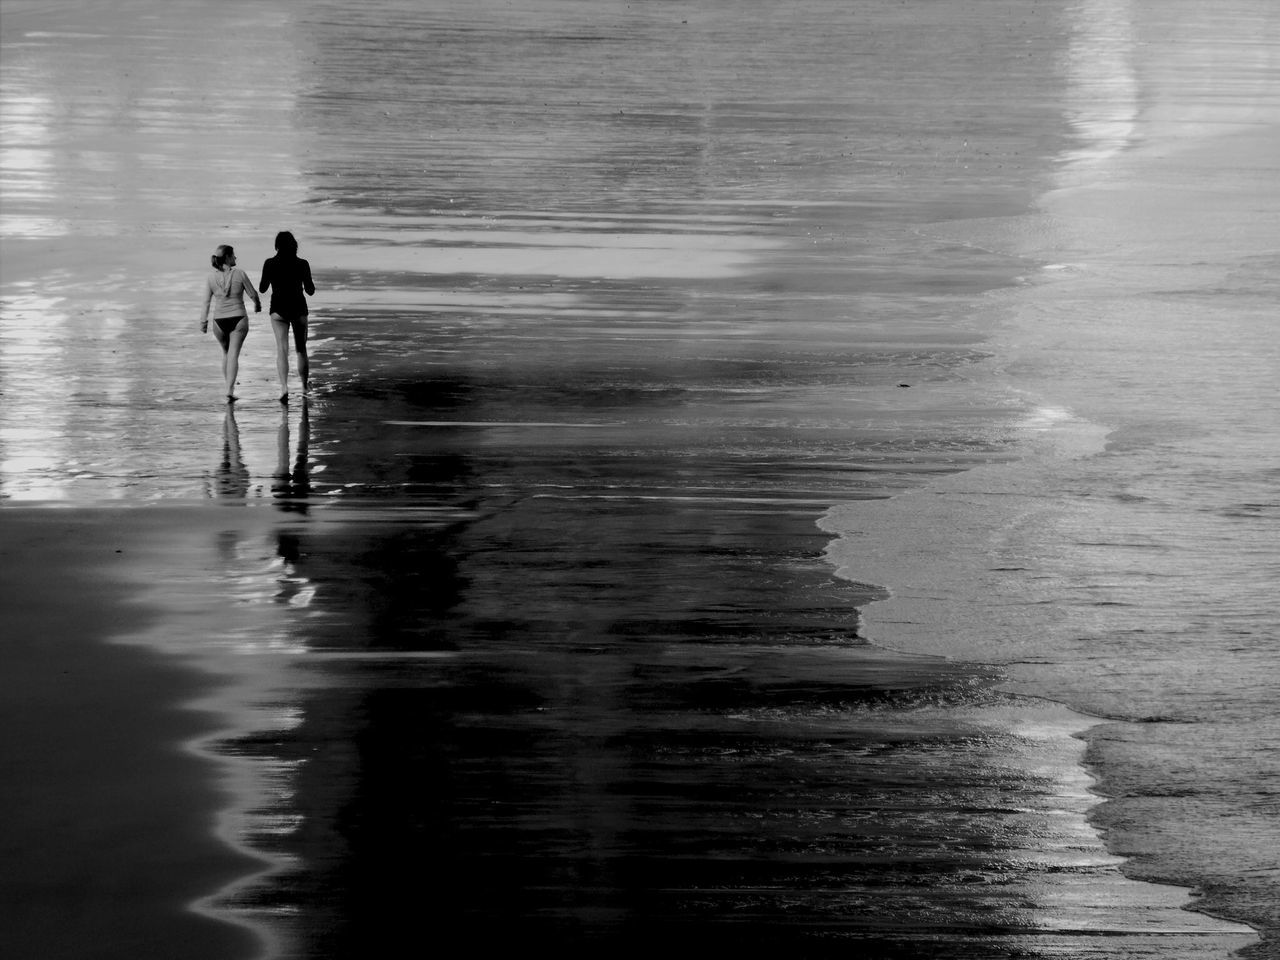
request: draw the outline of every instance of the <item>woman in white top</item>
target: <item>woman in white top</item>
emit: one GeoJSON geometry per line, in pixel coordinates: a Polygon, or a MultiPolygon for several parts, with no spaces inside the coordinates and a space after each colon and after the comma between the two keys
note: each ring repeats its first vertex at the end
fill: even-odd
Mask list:
{"type": "Polygon", "coordinates": [[[223,371],[228,402],[235,402],[234,388],[238,375],[239,354],[248,329],[248,314],[243,300],[246,294],[254,301],[255,313],[261,311],[261,301],[253,283],[243,271],[236,267],[236,259],[233,248],[228,245],[219,245],[211,259],[213,270],[207,280],[201,320],[201,333],[208,331],[211,303],[215,337],[223,352],[223,371]]]}

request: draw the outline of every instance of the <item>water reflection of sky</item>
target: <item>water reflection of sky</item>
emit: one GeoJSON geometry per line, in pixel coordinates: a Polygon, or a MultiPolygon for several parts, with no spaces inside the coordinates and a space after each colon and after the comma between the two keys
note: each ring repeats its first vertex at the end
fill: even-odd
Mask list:
{"type": "Polygon", "coordinates": [[[1070,167],[1102,161],[1129,146],[1135,133],[1139,107],[1139,92],[1132,59],[1135,42],[1129,0],[1083,0],[1069,8],[1072,36],[1064,57],[1064,67],[1068,80],[1065,108],[1066,118],[1076,138],[1076,145],[1058,158],[1070,167]]]}
{"type": "Polygon", "coordinates": [[[215,243],[256,233],[265,245],[281,219],[303,199],[298,142],[292,123],[299,64],[307,52],[288,28],[289,6],[239,8],[231,21],[213,7],[183,4],[167,8],[168,16],[147,17],[146,10],[60,7],[40,12],[8,5],[3,19],[0,100],[0,384],[5,396],[0,421],[0,496],[11,499],[110,499],[199,494],[198,458],[202,435],[219,414],[187,405],[203,394],[201,370],[216,370],[216,347],[195,335],[198,286],[215,243]]]}
{"type": "Polygon", "coordinates": [[[60,223],[72,238],[97,230],[135,239],[139,230],[159,224],[195,229],[230,210],[248,213],[265,202],[276,210],[298,201],[298,146],[292,123],[299,65],[307,51],[280,18],[289,18],[289,8],[247,7],[236,11],[233,30],[217,10],[186,4],[169,7],[169,16],[147,17],[144,11],[100,8],[66,9],[53,14],[93,25],[93,32],[26,30],[37,14],[7,7],[2,37],[4,82],[0,97],[0,189],[4,193],[3,235],[13,237],[32,219],[60,223]],[[260,124],[268,113],[273,133],[269,143],[252,143],[249,136],[260,124]]]}

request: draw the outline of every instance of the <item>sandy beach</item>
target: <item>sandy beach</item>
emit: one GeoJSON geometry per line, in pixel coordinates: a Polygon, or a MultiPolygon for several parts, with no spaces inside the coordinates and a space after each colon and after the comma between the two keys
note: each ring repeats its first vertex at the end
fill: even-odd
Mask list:
{"type": "MultiPolygon", "coordinates": [[[[1229,460],[1240,439],[1265,420],[1269,346],[1207,354],[1193,319],[1207,311],[1242,343],[1273,287],[1269,44],[1206,30],[1191,4],[1049,3],[1036,20],[1016,0],[932,5],[802,3],[747,19],[720,6],[600,4],[589,23],[572,3],[237,5],[235,31],[215,7],[128,0],[109,17],[84,4],[2,0],[0,78],[0,676],[5,677],[0,906],[8,957],[369,958],[430,941],[494,953],[521,943],[570,956],[775,950],[804,958],[1269,958],[1277,927],[1266,847],[1271,629],[1251,590],[1268,561],[1265,447],[1229,460]],[[236,406],[222,404],[215,344],[197,334],[198,294],[213,243],[233,242],[253,278],[280,227],[295,230],[314,272],[311,394],[278,404],[271,331],[252,316],[236,406]],[[1162,386],[1147,367],[1205,369],[1162,386]],[[1216,581],[1228,543],[1250,557],[1216,581]],[[1206,614],[1184,623],[1188,583],[1206,614]]],[[[1274,17],[1255,2],[1232,0],[1241,21],[1274,17]]]]}

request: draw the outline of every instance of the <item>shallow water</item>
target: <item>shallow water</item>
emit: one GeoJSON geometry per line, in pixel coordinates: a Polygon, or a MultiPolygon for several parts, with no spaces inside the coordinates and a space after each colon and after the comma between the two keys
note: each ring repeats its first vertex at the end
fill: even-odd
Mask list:
{"type": "MultiPolygon", "coordinates": [[[[951,500],[936,514],[901,493],[1009,471],[1037,436],[1100,436],[1115,401],[1078,377],[1096,358],[1050,352],[1020,321],[1058,285],[1012,286],[1034,268],[1025,235],[1064,242],[1032,216],[1025,233],[970,225],[1031,212],[1032,199],[1110,157],[1137,121],[1131,70],[1097,89],[1073,78],[1132,49],[1102,30],[1139,20],[1128,4],[1049,4],[1032,20],[1019,4],[846,5],[815,1],[748,18],[726,5],[502,5],[253,5],[232,34],[207,6],[134,3],[101,20],[72,5],[5,4],[0,491],[8,505],[143,503],[162,534],[140,535],[134,588],[159,621],[122,639],[179,657],[222,683],[202,704],[219,728],[194,745],[231,796],[218,834],[266,865],[200,903],[202,912],[253,925],[276,956],[355,956],[423,928],[485,946],[517,934],[558,949],[769,943],[817,957],[858,946],[884,957],[1209,957],[1252,941],[1246,930],[1186,912],[1183,890],[1129,881],[1086,818],[1097,811],[1078,738],[1094,721],[1051,700],[1117,717],[1171,706],[1100,700],[1136,627],[1104,621],[1122,651],[1080,681],[1063,643],[1046,653],[1035,617],[1010,628],[1052,664],[1022,671],[949,610],[910,654],[867,644],[858,609],[918,578],[957,586],[976,623],[1002,624],[992,585],[964,580],[963,545],[983,543],[985,514],[951,500]],[[255,319],[235,409],[220,407],[215,348],[194,333],[201,265],[214,243],[233,242],[251,275],[278,228],[294,229],[316,274],[312,397],[277,405],[269,330],[255,319]],[[831,530],[875,529],[869,541],[833,545],[831,530]]],[[[1072,504],[1028,542],[1062,584],[1102,568],[1063,523],[1088,520],[1117,484],[1100,460],[1045,468],[1072,504]]],[[[1151,761],[1128,726],[1090,732],[1090,757],[1115,782],[1151,761]]],[[[1188,815],[1124,806],[1140,839],[1188,815]]],[[[1084,606],[1058,590],[1037,595],[1074,625],[1084,606]]],[[[1255,723],[1261,690],[1233,721],[1255,723]]]]}
{"type": "MultiPolygon", "coordinates": [[[[1205,909],[1273,925],[1280,900],[1275,794],[1280,738],[1272,703],[1277,689],[1274,586],[1280,571],[1275,432],[1280,357],[1274,335],[1276,169],[1280,91],[1274,66],[1275,11],[1247,4],[1227,23],[1178,3],[1153,10],[1138,8],[1083,29],[1112,69],[1116,123],[1080,133],[1094,148],[1071,151],[1034,214],[1001,222],[939,225],[936,235],[1033,256],[1044,265],[1020,287],[990,297],[995,334],[988,343],[1012,389],[1037,397],[1048,415],[1031,457],[1015,465],[959,475],[873,511],[842,507],[824,525],[854,534],[831,551],[851,576],[892,583],[895,597],[868,635],[896,648],[1007,663],[1008,688],[1050,697],[1117,721],[1088,731],[1089,761],[1111,801],[1094,815],[1115,851],[1135,855],[1132,873],[1201,887],[1205,909]],[[963,534],[931,532],[930,526],[958,516],[963,534]],[[885,546],[905,533],[910,551],[885,546]],[[975,611],[973,596],[997,598],[975,611]]],[[[1096,83],[1096,70],[1081,70],[1078,87],[1096,83]]]]}

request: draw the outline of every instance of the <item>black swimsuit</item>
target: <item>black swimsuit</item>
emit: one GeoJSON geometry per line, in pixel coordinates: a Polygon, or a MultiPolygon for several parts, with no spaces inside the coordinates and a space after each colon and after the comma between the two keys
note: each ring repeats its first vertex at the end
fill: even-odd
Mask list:
{"type": "Polygon", "coordinates": [[[264,262],[259,288],[264,294],[270,287],[272,291],[270,313],[291,321],[308,316],[308,307],[305,294],[314,294],[315,290],[308,261],[300,258],[277,255],[264,262]]]}
{"type": "Polygon", "coordinates": [[[230,333],[237,327],[242,320],[245,320],[247,315],[233,317],[222,317],[214,318],[214,321],[224,333],[230,333]]]}

